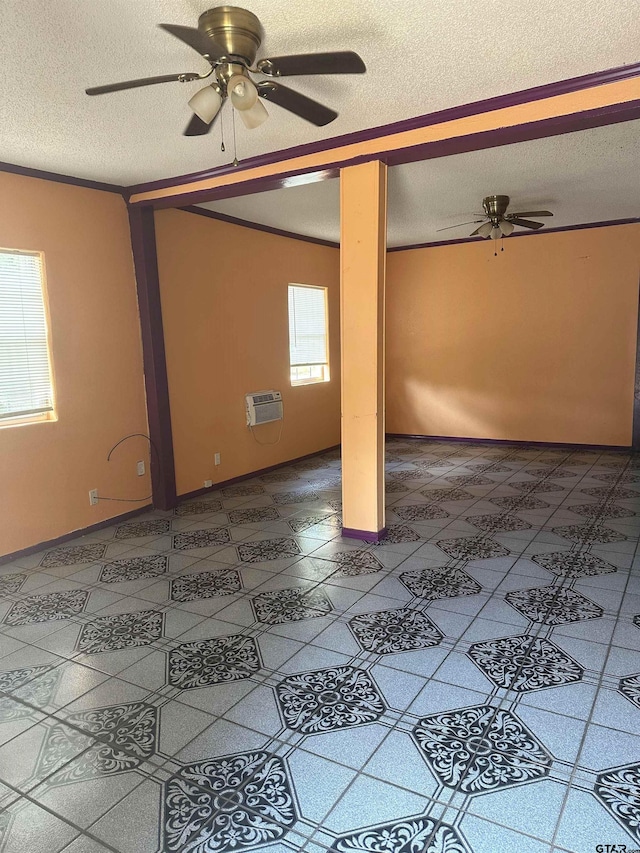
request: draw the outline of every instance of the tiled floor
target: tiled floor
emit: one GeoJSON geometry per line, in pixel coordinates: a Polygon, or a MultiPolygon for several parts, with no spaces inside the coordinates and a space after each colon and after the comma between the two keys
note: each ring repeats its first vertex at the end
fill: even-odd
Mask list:
{"type": "Polygon", "coordinates": [[[340,458],[332,452],[180,506],[174,515],[154,512],[65,546],[0,567],[0,849],[4,853],[100,853],[221,853],[225,851],[415,853],[595,853],[598,844],[640,849],[640,564],[636,555],[640,521],[640,462],[621,454],[404,440],[388,443],[388,538],[378,546],[340,538],[340,458]]]}

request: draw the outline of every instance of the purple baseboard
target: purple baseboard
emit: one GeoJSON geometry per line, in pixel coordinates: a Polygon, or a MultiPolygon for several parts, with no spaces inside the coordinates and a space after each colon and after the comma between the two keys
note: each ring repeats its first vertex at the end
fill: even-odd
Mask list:
{"type": "Polygon", "coordinates": [[[107,527],[124,522],[142,514],[152,508],[152,503],[125,513],[105,520],[69,533],[5,555],[0,555],[0,565],[11,562],[21,557],[28,556],[39,551],[56,547],[83,536],[107,527]]]}
{"type": "Polygon", "coordinates": [[[323,454],[336,449],[341,446],[338,444],[298,457],[242,475],[222,481],[216,482],[210,487],[203,488],[179,495],[178,496],[178,502],[182,502],[187,500],[205,495],[215,491],[279,469],[323,454]]]}
{"type": "Polygon", "coordinates": [[[387,534],[387,528],[385,527],[379,531],[368,531],[343,527],[342,530],[342,537],[351,538],[362,540],[369,542],[378,542],[384,539],[387,534]]]}
{"type": "Polygon", "coordinates": [[[424,440],[457,443],[480,443],[502,445],[531,446],[545,448],[562,448],[580,450],[598,450],[603,451],[628,452],[632,450],[631,445],[612,445],[586,444],[562,442],[549,442],[471,437],[460,437],[399,433],[386,433],[386,438],[394,438],[424,440]]]}

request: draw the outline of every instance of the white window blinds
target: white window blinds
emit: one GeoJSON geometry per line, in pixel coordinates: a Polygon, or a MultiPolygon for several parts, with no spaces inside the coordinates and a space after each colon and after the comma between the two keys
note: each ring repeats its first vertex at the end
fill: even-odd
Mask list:
{"type": "Polygon", "coordinates": [[[9,418],[25,417],[54,410],[47,338],[47,327],[42,284],[42,266],[40,253],[15,252],[0,249],[0,422],[9,418]]]}
{"type": "Polygon", "coordinates": [[[290,366],[324,365],[328,363],[326,292],[326,288],[296,285],[288,285],[290,366]]]}

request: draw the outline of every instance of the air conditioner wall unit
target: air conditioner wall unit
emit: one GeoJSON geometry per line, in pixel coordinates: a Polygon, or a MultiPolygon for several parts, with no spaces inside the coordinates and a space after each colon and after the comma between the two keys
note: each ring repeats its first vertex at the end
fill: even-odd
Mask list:
{"type": "Polygon", "coordinates": [[[262,391],[248,394],[245,396],[246,406],[247,426],[251,427],[262,424],[283,419],[283,406],[281,392],[277,391],[262,391]]]}

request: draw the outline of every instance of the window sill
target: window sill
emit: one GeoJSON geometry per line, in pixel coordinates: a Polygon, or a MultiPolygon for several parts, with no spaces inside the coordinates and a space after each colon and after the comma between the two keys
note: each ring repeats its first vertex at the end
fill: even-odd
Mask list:
{"type": "Polygon", "coordinates": [[[53,412],[44,413],[44,414],[25,417],[9,418],[0,420],[0,430],[15,427],[19,427],[37,424],[50,423],[57,422],[57,415],[53,412]]]}

